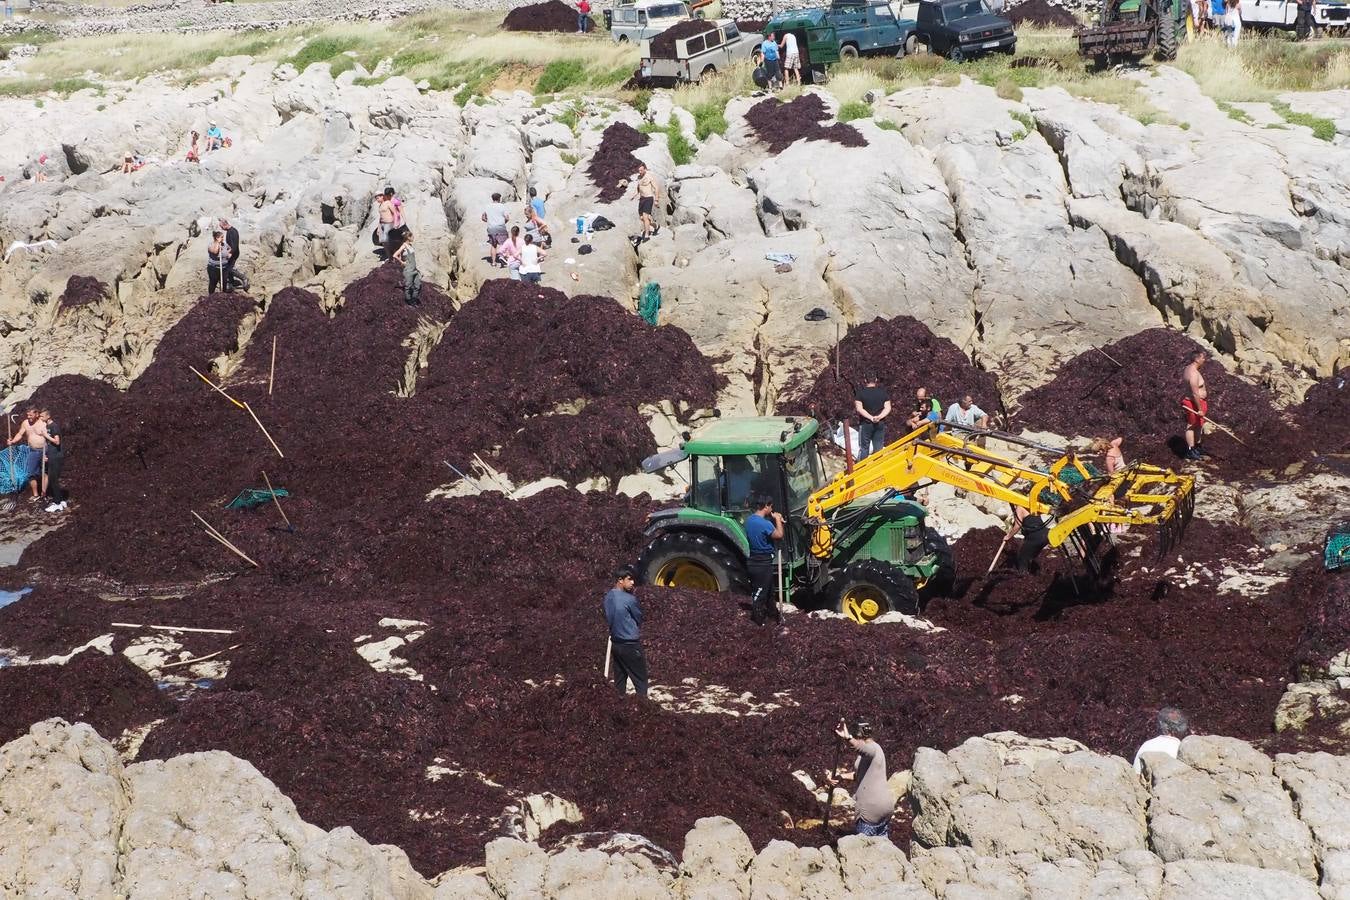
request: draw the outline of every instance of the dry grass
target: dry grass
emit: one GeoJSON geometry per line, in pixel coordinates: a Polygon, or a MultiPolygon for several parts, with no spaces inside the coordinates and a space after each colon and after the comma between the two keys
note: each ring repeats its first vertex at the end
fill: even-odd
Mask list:
{"type": "Polygon", "coordinates": [[[1316,91],[1350,88],[1350,40],[1325,40],[1299,44],[1283,34],[1245,35],[1234,52],[1215,37],[1182,46],[1177,65],[1193,77],[1204,92],[1215,100],[1228,102],[1267,101],[1286,91],[1316,91]]]}

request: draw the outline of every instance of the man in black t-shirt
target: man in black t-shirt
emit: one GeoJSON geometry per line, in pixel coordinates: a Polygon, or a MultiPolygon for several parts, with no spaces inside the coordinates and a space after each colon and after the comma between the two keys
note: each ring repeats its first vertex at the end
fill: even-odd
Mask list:
{"type": "Polygon", "coordinates": [[[45,465],[42,492],[51,502],[46,508],[46,512],[59,512],[66,508],[64,493],[60,487],[59,480],[64,458],[64,452],[60,430],[50,411],[43,409],[40,414],[41,420],[45,423],[47,438],[45,465]]]}
{"type": "Polygon", "coordinates": [[[891,411],[891,404],[886,389],[878,386],[878,378],[874,375],[869,375],[865,378],[864,386],[855,392],[855,410],[860,418],[859,435],[858,460],[862,459],[885,446],[885,420],[891,411]]]}

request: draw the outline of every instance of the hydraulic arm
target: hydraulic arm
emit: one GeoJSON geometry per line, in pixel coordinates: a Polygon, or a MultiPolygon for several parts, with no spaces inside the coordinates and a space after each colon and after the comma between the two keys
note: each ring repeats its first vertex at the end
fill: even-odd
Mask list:
{"type": "Polygon", "coordinates": [[[947,426],[947,432],[930,422],[878,452],[873,453],[808,497],[805,516],[813,528],[812,554],[824,560],[833,549],[830,512],[858,498],[881,491],[904,492],[933,483],[943,483],[1007,502],[1015,509],[1043,520],[1048,545],[1054,547],[1106,525],[1160,525],[1163,551],[1179,541],[1193,510],[1195,478],[1145,464],[1134,464],[1112,475],[1096,475],[1072,453],[1041,445],[1008,433],[947,426]],[[1031,468],[979,446],[978,437],[1055,453],[1058,457],[1047,469],[1031,468]]]}

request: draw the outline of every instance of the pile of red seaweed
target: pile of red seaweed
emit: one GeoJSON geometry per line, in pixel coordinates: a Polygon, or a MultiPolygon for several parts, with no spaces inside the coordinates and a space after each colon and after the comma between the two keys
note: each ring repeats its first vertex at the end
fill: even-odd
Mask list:
{"type": "Polygon", "coordinates": [[[868,142],[854,127],[837,122],[830,125],[823,124],[832,117],[817,93],[806,93],[785,104],[775,98],[766,99],[746,111],[745,118],[759,139],[774,153],[779,153],[798,140],[832,141],[845,147],[866,147],[868,142]]]}
{"type": "Polygon", "coordinates": [[[69,278],[65,289],[58,301],[58,310],[70,309],[97,303],[107,298],[109,294],[107,286],[95,278],[76,275],[69,278]]]}
{"type": "Polygon", "coordinates": [[[976,368],[950,340],[936,336],[925,324],[907,315],[886,320],[879,318],[850,330],[839,345],[840,376],[836,378],[834,365],[827,366],[803,392],[795,385],[786,386],[784,406],[794,412],[814,415],[828,422],[854,416],[854,395],[869,375],[875,375],[890,394],[898,429],[912,406],[915,388],[926,387],[930,397],[938,398],[944,409],[966,393],[972,394],[976,404],[992,415],[1001,411],[996,379],[989,373],[976,368]]]}
{"type": "Polygon", "coordinates": [[[140,726],[172,711],[173,707],[146,674],[121,655],[109,656],[95,650],[85,650],[64,665],[32,665],[0,669],[0,745],[25,734],[33,723],[54,717],[88,723],[105,736],[117,737],[126,729],[140,726]]]}
{"type": "MultiPolygon", "coordinates": [[[[543,0],[545,1],[514,8],[506,16],[500,26],[505,30],[527,32],[548,32],[569,33],[578,31],[578,10],[559,0],[543,0]]],[[[592,30],[594,26],[592,18],[591,25],[592,30]]]]}
{"type": "MultiPolygon", "coordinates": [[[[1185,426],[1182,373],[1191,353],[1202,347],[1175,329],[1154,328],[1074,357],[1062,366],[1052,381],[1022,396],[1015,417],[1017,426],[1069,436],[1124,438],[1127,457],[1168,465],[1185,446],[1182,436],[1185,426]]],[[[1209,410],[1214,419],[1237,434],[1245,445],[1212,428],[1206,442],[1222,471],[1232,474],[1282,466],[1308,452],[1274,407],[1267,392],[1226,371],[1222,365],[1211,358],[1201,369],[1209,394],[1209,410]]]]}
{"type": "Polygon", "coordinates": [[[676,59],[676,41],[691,38],[715,30],[715,24],[704,19],[694,19],[679,23],[665,30],[650,40],[650,53],[653,58],[676,59]]]}
{"type": "Polygon", "coordinates": [[[633,176],[641,162],[632,152],[648,144],[648,137],[625,123],[615,122],[603,132],[601,142],[587,167],[587,173],[593,183],[599,190],[599,200],[606,203],[614,202],[624,195],[628,187],[625,181],[633,176]]]}
{"type": "Polygon", "coordinates": [[[1056,28],[1073,28],[1078,26],[1079,22],[1071,12],[1046,0],[1024,0],[1007,8],[1003,14],[1016,26],[1029,25],[1056,28]]]}

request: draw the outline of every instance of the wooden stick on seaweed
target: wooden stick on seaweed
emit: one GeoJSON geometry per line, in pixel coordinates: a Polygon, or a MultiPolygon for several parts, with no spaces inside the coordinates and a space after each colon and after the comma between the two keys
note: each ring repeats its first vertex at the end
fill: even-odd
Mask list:
{"type": "Polygon", "coordinates": [[[163,631],[220,634],[234,634],[235,630],[201,628],[182,626],[134,623],[112,622],[111,627],[130,628],[146,628],[163,631]]]}
{"type": "Polygon", "coordinates": [[[272,344],[271,357],[271,363],[269,371],[268,392],[268,397],[272,396],[274,379],[277,341],[277,337],[274,335],[272,344]]]}
{"type": "Polygon", "coordinates": [[[294,530],[280,503],[277,494],[264,470],[262,474],[272,499],[289,530],[294,530]]]}
{"type": "Polygon", "coordinates": [[[283,453],[280,448],[262,423],[248,404],[244,402],[243,407],[250,415],[263,433],[267,438],[281,458],[285,458],[283,453]]]}
{"type": "Polygon", "coordinates": [[[202,380],[211,387],[235,405],[242,409],[246,406],[234,398],[213,382],[194,367],[190,365],[187,367],[202,380]]]}
{"type": "Polygon", "coordinates": [[[198,657],[188,659],[166,664],[160,667],[161,671],[168,669],[202,662],[216,657],[222,654],[239,648],[243,644],[236,644],[229,647],[198,657]]]}
{"type": "Polygon", "coordinates": [[[193,510],[192,515],[198,519],[206,529],[208,534],[225,546],[237,555],[255,567],[260,565],[245,554],[222,535],[202,517],[193,510]]]}

